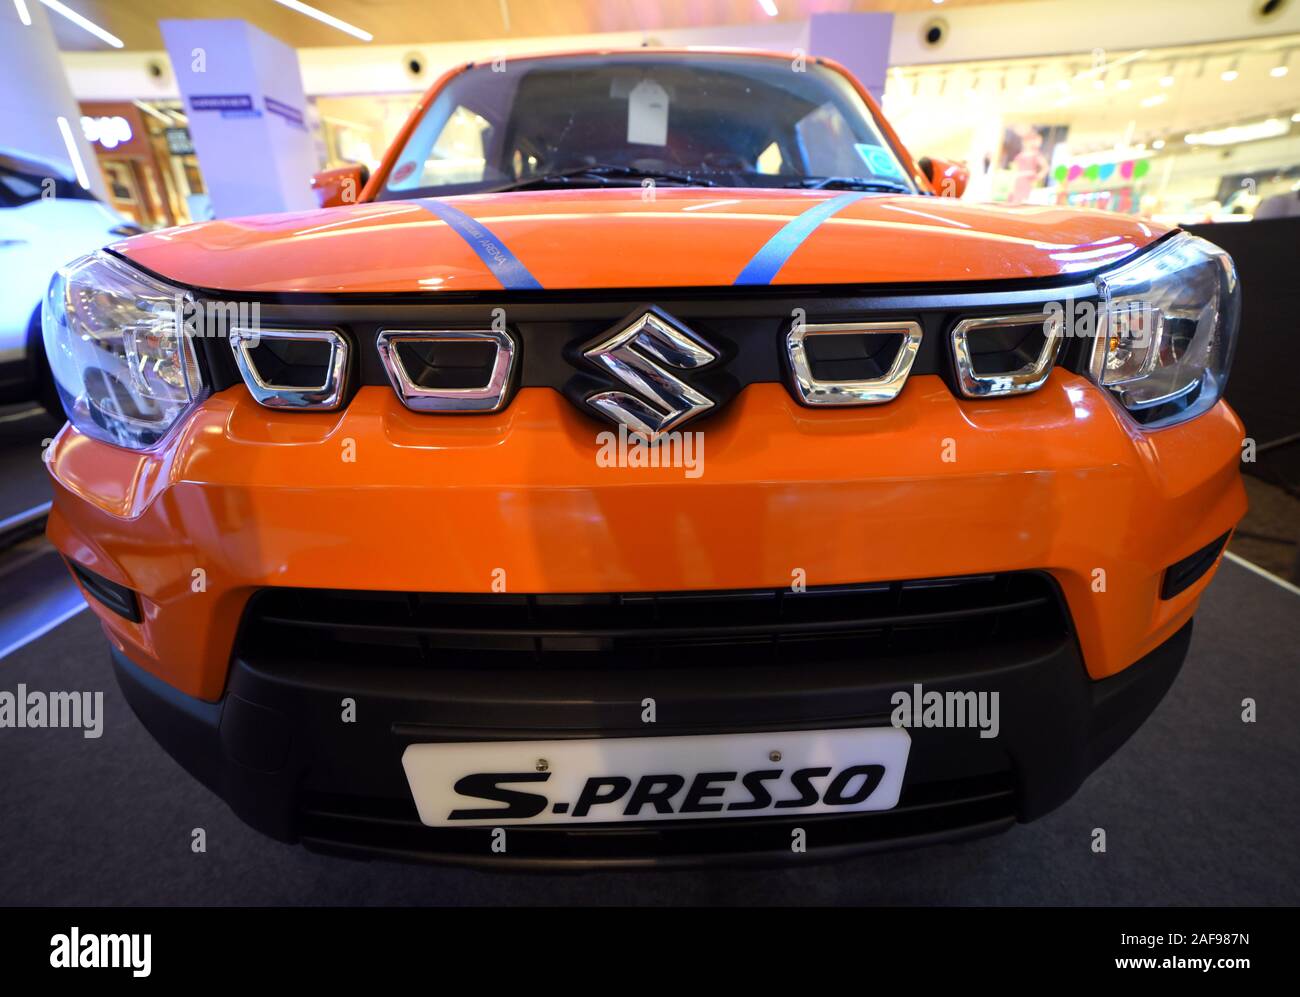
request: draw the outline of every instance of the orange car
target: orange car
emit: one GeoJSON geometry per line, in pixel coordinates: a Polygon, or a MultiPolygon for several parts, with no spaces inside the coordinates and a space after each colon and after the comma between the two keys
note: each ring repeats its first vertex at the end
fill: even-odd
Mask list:
{"type": "Polygon", "coordinates": [[[129,239],[65,267],[49,288],[43,331],[69,421],[49,451],[55,495],[49,530],[106,631],[118,680],[142,721],[180,762],[264,833],[324,850],[509,866],[631,865],[825,856],[993,831],[1052,811],[1145,719],[1174,679],[1190,643],[1193,612],[1246,501],[1237,466],[1243,428],[1222,398],[1239,317],[1239,289],[1231,260],[1209,243],[1135,218],[1051,207],[968,205],[960,166],[909,157],[862,86],[835,64],[753,52],[646,50],[565,54],[459,67],[429,90],[373,177],[354,167],[317,177],[324,210],[204,223],[129,239]]]}

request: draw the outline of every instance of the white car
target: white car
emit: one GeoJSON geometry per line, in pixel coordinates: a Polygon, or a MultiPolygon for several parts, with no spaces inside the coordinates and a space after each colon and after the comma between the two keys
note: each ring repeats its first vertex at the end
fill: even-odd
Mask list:
{"type": "Polygon", "coordinates": [[[119,238],[139,233],[141,228],[118,215],[73,181],[59,166],[0,149],[0,404],[36,399],[61,418],[62,410],[48,372],[42,344],[40,306],[52,275],[60,265],[119,238]]]}

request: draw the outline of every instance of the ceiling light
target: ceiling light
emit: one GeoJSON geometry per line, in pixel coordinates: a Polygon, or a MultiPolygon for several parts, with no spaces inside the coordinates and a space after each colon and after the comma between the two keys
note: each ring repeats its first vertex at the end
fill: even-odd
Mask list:
{"type": "Polygon", "coordinates": [[[84,163],[81,156],[79,148],[73,136],[67,117],[59,116],[56,120],[79,184],[82,189],[89,190],[90,186],[84,163]]]}
{"type": "Polygon", "coordinates": [[[1237,67],[1237,60],[1234,58],[1227,69],[1220,76],[1221,80],[1225,82],[1230,82],[1234,81],[1238,78],[1239,74],[1237,67]]]}
{"type": "Polygon", "coordinates": [[[32,23],[30,13],[27,7],[25,0],[14,0],[15,6],[19,17],[22,23],[27,26],[31,26],[32,23]]]}
{"type": "Polygon", "coordinates": [[[1139,104],[1144,108],[1149,108],[1161,105],[1168,100],[1167,94],[1156,94],[1142,99],[1139,104]]]}
{"type": "Polygon", "coordinates": [[[57,0],[40,0],[44,5],[115,48],[123,48],[124,44],[122,40],[57,0]]]}
{"type": "Polygon", "coordinates": [[[1285,77],[1289,71],[1288,64],[1291,53],[1289,51],[1283,55],[1278,64],[1270,70],[1270,76],[1277,78],[1285,77]]]}
{"type": "Polygon", "coordinates": [[[274,0],[274,2],[326,24],[362,41],[369,42],[373,40],[372,34],[347,22],[343,21],[298,0],[274,0]]]}
{"type": "Polygon", "coordinates": [[[1117,83],[1117,88],[1120,90],[1126,90],[1130,89],[1132,85],[1131,77],[1131,67],[1126,67],[1124,75],[1117,83]]]}
{"type": "Polygon", "coordinates": [[[1289,124],[1280,118],[1270,118],[1260,121],[1203,132],[1186,134],[1184,141],[1190,145],[1207,145],[1220,146],[1283,136],[1289,131],[1289,124]]]}
{"type": "Polygon", "coordinates": [[[779,12],[776,6],[775,0],[758,0],[760,6],[766,15],[773,17],[778,16],[779,12]]]}
{"type": "Polygon", "coordinates": [[[1292,114],[1291,121],[1296,123],[1300,123],[1300,112],[1292,114]]]}
{"type": "Polygon", "coordinates": [[[1163,138],[1159,138],[1154,140],[1152,144],[1152,148],[1158,151],[1164,148],[1166,144],[1165,140],[1163,138]]]}

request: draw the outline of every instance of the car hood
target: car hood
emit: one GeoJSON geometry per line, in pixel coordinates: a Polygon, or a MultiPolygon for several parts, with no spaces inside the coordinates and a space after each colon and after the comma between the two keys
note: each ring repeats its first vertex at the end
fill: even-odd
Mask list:
{"type": "Polygon", "coordinates": [[[1122,215],[1042,206],[980,205],[931,196],[863,195],[824,191],[659,187],[505,193],[422,200],[376,202],[312,211],[206,222],[139,236],[113,245],[113,251],[166,278],[191,287],[238,292],[376,293],[728,286],[736,283],[790,285],[960,282],[1054,277],[1097,270],[1127,257],[1170,230],[1122,215]]]}

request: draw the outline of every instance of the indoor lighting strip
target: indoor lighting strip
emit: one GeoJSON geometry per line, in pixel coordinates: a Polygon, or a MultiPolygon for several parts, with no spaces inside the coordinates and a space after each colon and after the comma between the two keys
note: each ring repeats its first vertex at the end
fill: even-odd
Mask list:
{"type": "Polygon", "coordinates": [[[315,19],[362,41],[369,42],[373,40],[372,34],[347,22],[343,21],[298,0],[275,0],[275,2],[290,9],[315,19]]]}
{"type": "Polygon", "coordinates": [[[13,0],[20,20],[26,26],[31,26],[32,22],[30,12],[27,7],[25,0],[13,0]]]}
{"type": "Polygon", "coordinates": [[[78,13],[57,0],[40,0],[46,7],[71,21],[108,44],[116,48],[124,48],[123,40],[78,13]]]}
{"type": "Polygon", "coordinates": [[[61,133],[70,159],[73,165],[78,182],[82,189],[89,190],[90,184],[84,163],[67,118],[59,115],[56,120],[61,133]]]}

